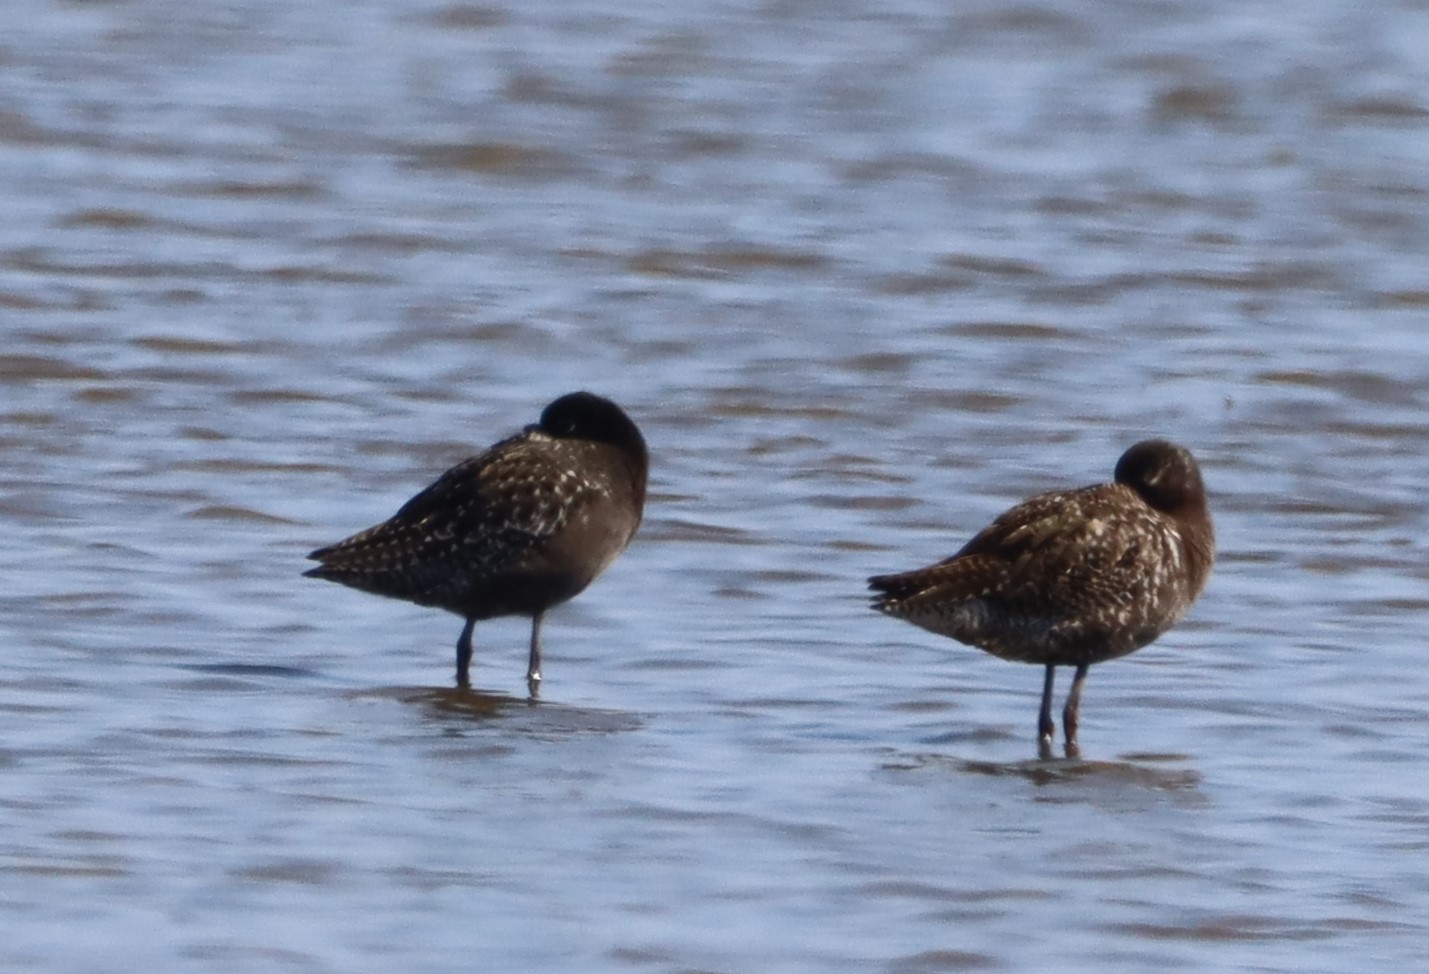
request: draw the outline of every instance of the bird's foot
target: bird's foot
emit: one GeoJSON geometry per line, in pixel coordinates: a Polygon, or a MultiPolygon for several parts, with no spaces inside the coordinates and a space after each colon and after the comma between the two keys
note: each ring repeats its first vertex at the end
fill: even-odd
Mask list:
{"type": "Polygon", "coordinates": [[[1056,742],[1056,725],[1050,720],[1039,721],[1038,732],[1038,738],[1039,744],[1043,744],[1050,745],[1056,742]]]}

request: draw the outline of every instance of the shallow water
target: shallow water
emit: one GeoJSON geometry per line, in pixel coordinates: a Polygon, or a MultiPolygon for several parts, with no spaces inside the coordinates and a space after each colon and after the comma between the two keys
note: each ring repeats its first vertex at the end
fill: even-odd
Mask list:
{"type": "Polygon", "coordinates": [[[130,0],[27,7],[0,38],[0,176],[11,204],[0,231],[0,638],[0,967],[19,970],[566,971],[1404,970],[1418,965],[1429,926],[1423,636],[1429,616],[1424,534],[1429,216],[1429,11],[1421,4],[956,4],[607,4],[221,3],[130,0]],[[1184,441],[1203,460],[1220,537],[1218,571],[1188,621],[1148,649],[1092,672],[1083,704],[1082,759],[1038,760],[1033,735],[1040,675],[868,612],[863,578],[946,556],[991,516],[1032,491],[1107,479],[1121,448],[1151,433],[1184,441]],[[584,595],[548,618],[542,701],[524,698],[525,622],[479,626],[472,695],[449,690],[458,619],[299,578],[306,551],[383,518],[448,465],[534,418],[545,401],[576,387],[610,394],[644,427],[655,460],[647,520],[634,546],[584,595]]]}

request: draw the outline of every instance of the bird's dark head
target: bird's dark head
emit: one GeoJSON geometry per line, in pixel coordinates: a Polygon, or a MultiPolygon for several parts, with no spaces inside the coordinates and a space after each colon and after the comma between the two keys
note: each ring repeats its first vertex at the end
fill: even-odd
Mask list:
{"type": "Polygon", "coordinates": [[[588,392],[581,391],[567,394],[553,401],[543,410],[538,428],[547,435],[562,439],[577,439],[612,444],[641,458],[645,457],[646,449],[643,437],[635,424],[619,406],[609,400],[588,392]]]}
{"type": "Polygon", "coordinates": [[[1205,490],[1198,464],[1187,449],[1164,440],[1146,440],[1133,445],[1120,458],[1115,469],[1115,481],[1133,489],[1152,507],[1170,515],[1206,507],[1205,490]]]}

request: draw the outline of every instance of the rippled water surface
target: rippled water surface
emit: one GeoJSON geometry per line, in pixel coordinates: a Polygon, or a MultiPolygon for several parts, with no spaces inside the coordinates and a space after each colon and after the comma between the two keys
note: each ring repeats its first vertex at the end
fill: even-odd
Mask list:
{"type": "Polygon", "coordinates": [[[0,39],[0,457],[0,966],[8,970],[771,972],[1413,970],[1429,940],[1425,485],[1429,480],[1429,8],[1420,2],[940,3],[494,3],[109,0],[16,6],[0,39]],[[1153,433],[1186,442],[1204,462],[1221,543],[1217,573],[1189,620],[1147,650],[1092,671],[1083,705],[1082,758],[1039,760],[1033,738],[1040,675],[867,611],[862,579],[945,557],[1000,509],[1036,490],[1106,479],[1124,446],[1153,433]],[[524,698],[525,622],[480,626],[473,694],[449,688],[457,618],[300,578],[306,551],[381,519],[448,465],[535,418],[544,402],[576,387],[612,395],[643,425],[655,459],[646,522],[635,544],[588,592],[547,619],[543,699],[524,698]]]}

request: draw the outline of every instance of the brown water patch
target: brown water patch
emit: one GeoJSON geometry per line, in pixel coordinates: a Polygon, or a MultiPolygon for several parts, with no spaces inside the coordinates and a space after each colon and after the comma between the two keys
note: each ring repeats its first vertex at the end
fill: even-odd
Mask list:
{"type": "Polygon", "coordinates": [[[83,380],[90,381],[109,378],[103,371],[62,359],[46,356],[15,354],[0,354],[0,382],[7,381],[62,380],[66,381],[83,380]]]}
{"type": "Polygon", "coordinates": [[[682,131],[674,134],[675,148],[681,158],[720,156],[731,156],[748,150],[751,144],[749,139],[737,134],[721,132],[697,131],[682,131]]]}
{"type": "Polygon", "coordinates": [[[824,457],[816,468],[805,468],[794,471],[790,478],[794,480],[820,480],[833,478],[845,483],[856,481],[891,484],[905,484],[911,482],[911,478],[903,475],[891,474],[880,467],[884,460],[873,457],[848,454],[831,454],[824,457]]]}
{"type": "Polygon", "coordinates": [[[606,956],[611,960],[622,964],[643,967],[651,967],[664,964],[669,970],[678,970],[677,957],[672,951],[655,949],[644,947],[614,947],[607,951],[606,956]]]}
{"type": "Polygon", "coordinates": [[[138,347],[161,353],[196,354],[224,354],[245,351],[268,351],[268,346],[255,346],[240,342],[199,339],[173,335],[162,335],[139,338],[133,342],[138,347]]]}
{"type": "Polygon", "coordinates": [[[287,859],[230,871],[229,875],[244,881],[253,882],[310,885],[328,885],[341,871],[341,865],[329,860],[287,859]]]}
{"type": "MultiPolygon", "coordinates": [[[[325,760],[308,757],[289,757],[265,751],[253,750],[223,749],[215,744],[209,751],[191,758],[195,763],[226,767],[239,767],[261,769],[267,768],[312,769],[341,767],[344,762],[337,760],[325,760]]],[[[206,739],[209,735],[194,733],[191,737],[196,740],[206,739]]]]}
{"type": "Polygon", "coordinates": [[[694,657],[657,657],[638,660],[622,664],[623,668],[639,671],[674,671],[678,672],[722,669],[729,665],[722,660],[702,659],[694,657]]]}
{"type": "Polygon", "coordinates": [[[708,42],[692,29],[676,32],[662,32],[641,41],[636,49],[614,56],[609,63],[608,72],[615,77],[635,77],[658,78],[704,71],[717,71],[720,67],[732,67],[725,59],[714,57],[707,52],[708,42]]]}
{"type": "Polygon", "coordinates": [[[988,9],[974,9],[956,14],[952,20],[959,37],[976,38],[983,34],[1002,34],[1033,35],[1030,39],[1041,45],[1059,46],[1076,45],[1091,38],[1087,27],[1083,21],[1036,4],[1015,3],[988,9]]]}
{"type": "Polygon", "coordinates": [[[580,168],[574,159],[560,152],[544,147],[505,142],[472,142],[468,143],[436,144],[418,147],[411,153],[410,164],[413,168],[433,170],[452,170],[483,175],[539,179],[546,179],[574,174],[580,168]]]}
{"type": "Polygon", "coordinates": [[[974,338],[984,338],[1020,342],[1041,341],[1081,336],[1066,327],[1042,323],[1009,321],[975,321],[963,323],[950,324],[939,329],[941,333],[974,338]]]}
{"type": "Polygon", "coordinates": [[[21,875],[37,877],[82,878],[116,878],[130,875],[131,870],[106,860],[91,864],[81,862],[75,863],[11,863],[4,867],[6,871],[21,875]]]}
{"type": "Polygon", "coordinates": [[[1359,370],[1329,370],[1288,369],[1261,371],[1255,375],[1255,381],[1275,385],[1333,390],[1366,402],[1393,405],[1416,405],[1420,397],[1414,384],[1402,382],[1382,373],[1359,370]]]}
{"type": "Polygon", "coordinates": [[[225,663],[213,664],[183,664],[180,668],[196,672],[222,675],[264,678],[275,677],[287,679],[312,679],[319,676],[318,671],[303,667],[269,664],[225,663]]]}
{"type": "Polygon", "coordinates": [[[38,125],[25,115],[12,111],[0,111],[0,143],[15,145],[39,145],[64,144],[66,140],[57,133],[38,125]]]}
{"type": "Polygon", "coordinates": [[[400,885],[409,888],[427,891],[434,891],[456,887],[468,887],[490,880],[482,874],[452,869],[424,868],[409,866],[401,866],[387,870],[384,874],[400,885]]]}
{"type": "Polygon", "coordinates": [[[972,289],[977,283],[973,277],[966,274],[946,272],[928,272],[924,273],[902,273],[887,276],[878,280],[874,286],[879,293],[892,296],[913,296],[965,291],[972,289]]]}
{"type": "Polygon", "coordinates": [[[57,225],[62,228],[88,228],[118,230],[131,230],[154,227],[156,222],[153,218],[137,211],[116,208],[81,209],[62,219],[57,225]]]}
{"type": "Polygon", "coordinates": [[[864,552],[880,552],[892,550],[890,545],[883,543],[853,539],[834,539],[827,544],[833,550],[859,553],[864,552]]]}
{"type": "Polygon", "coordinates": [[[433,236],[415,233],[367,231],[341,235],[332,238],[327,242],[335,246],[404,255],[412,255],[428,251],[447,252],[458,252],[464,250],[464,246],[452,241],[433,236]]]}
{"type": "Polygon", "coordinates": [[[839,364],[851,371],[896,375],[907,374],[917,362],[919,357],[911,353],[877,352],[856,355],[843,359],[839,364]]]}
{"type": "MultiPolygon", "coordinates": [[[[66,708],[53,705],[44,705],[36,703],[12,703],[0,702],[0,713],[12,714],[30,717],[49,716],[57,716],[66,713],[66,708]]],[[[13,757],[6,757],[0,764],[12,764],[16,762],[13,757]]]]}
{"type": "Polygon", "coordinates": [[[95,404],[107,404],[123,402],[134,402],[140,398],[139,393],[133,388],[114,386],[98,386],[74,391],[73,398],[79,402],[95,404]]]}
{"type": "Polygon", "coordinates": [[[838,170],[844,180],[854,183],[881,183],[905,177],[928,177],[947,181],[955,185],[976,185],[987,177],[982,171],[957,159],[937,154],[910,152],[889,155],[845,165],[838,170]]]}
{"type": "Polygon", "coordinates": [[[433,26],[446,29],[477,30],[488,29],[505,25],[509,20],[509,12],[500,8],[469,4],[453,4],[435,12],[429,20],[433,26]]]}
{"type": "Polygon", "coordinates": [[[771,569],[750,572],[747,576],[751,582],[770,583],[774,585],[799,584],[825,581],[838,577],[829,573],[790,569],[771,569]]]}
{"type": "Polygon", "coordinates": [[[1388,309],[1403,308],[1419,309],[1429,305],[1429,290],[1423,289],[1408,289],[1381,293],[1375,296],[1375,307],[1388,309]]]}
{"type": "Polygon", "coordinates": [[[52,302],[47,302],[38,298],[23,295],[10,291],[0,291],[0,307],[15,310],[35,310],[58,306],[52,302]]]}
{"type": "Polygon", "coordinates": [[[1100,928],[1153,940],[1201,942],[1296,940],[1312,940],[1329,939],[1331,934],[1318,926],[1322,921],[1312,924],[1288,921],[1282,918],[1260,915],[1228,915],[1217,918],[1183,925],[1140,923],[1129,923],[1104,925],[1100,928]]]}
{"type": "Polygon", "coordinates": [[[242,274],[234,268],[217,261],[194,262],[190,263],[155,261],[145,263],[127,262],[84,262],[62,260],[37,249],[12,254],[10,265],[32,273],[62,278],[69,277],[88,277],[131,280],[149,280],[173,277],[227,280],[242,274]]]}
{"type": "Polygon", "coordinates": [[[1027,401],[1023,397],[983,391],[967,391],[951,389],[920,389],[907,392],[907,398],[911,407],[930,412],[967,412],[981,414],[999,413],[1016,407],[1027,401]]]}
{"type": "MultiPolygon", "coordinates": [[[[1393,447],[1422,443],[1428,428],[1423,422],[1382,422],[1376,423],[1360,421],[1330,420],[1323,423],[1320,430],[1324,434],[1352,439],[1362,438],[1380,441],[1393,447]]],[[[1376,508],[1377,513],[1393,513],[1395,508],[1376,508]]]]}
{"type": "Polygon", "coordinates": [[[526,68],[512,75],[503,86],[503,93],[510,102],[540,105],[551,105],[583,107],[614,106],[618,102],[564,83],[560,78],[547,73],[526,68]]]}
{"type": "Polygon", "coordinates": [[[1046,215],[1059,216],[1090,216],[1099,214],[1108,208],[1105,201],[1084,196],[1077,197],[1061,194],[1051,194],[1039,199],[1035,205],[1037,211],[1046,215]]]}
{"type": "Polygon", "coordinates": [[[892,959],[886,969],[893,974],[933,974],[937,972],[994,970],[1005,966],[1001,961],[989,955],[974,952],[947,949],[925,951],[892,959]]]}
{"type": "Polygon", "coordinates": [[[272,947],[226,944],[201,944],[181,947],[177,952],[182,958],[210,962],[221,962],[220,967],[237,970],[249,967],[278,969],[296,971],[321,971],[325,965],[315,955],[301,951],[272,947]]]}
{"type": "Polygon", "coordinates": [[[1327,120],[1346,122],[1366,121],[1419,122],[1429,117],[1429,110],[1411,98],[1403,96],[1381,95],[1347,101],[1333,106],[1324,114],[1327,120]]]}
{"type": "Polygon", "coordinates": [[[925,699],[921,700],[900,700],[889,704],[886,708],[889,712],[904,713],[943,713],[957,709],[957,705],[948,699],[925,699]]]}
{"type": "Polygon", "coordinates": [[[921,499],[900,495],[870,495],[854,496],[839,494],[813,494],[804,499],[811,506],[823,509],[864,511],[899,511],[906,510],[921,503],[921,499]]]}
{"type": "Polygon", "coordinates": [[[702,251],[685,251],[666,249],[649,249],[630,256],[626,261],[626,269],[632,273],[649,276],[701,279],[714,279],[741,272],[763,270],[813,270],[825,266],[826,258],[813,253],[744,246],[740,247],[714,248],[702,251]]]}
{"type": "Polygon", "coordinates": [[[748,602],[759,601],[769,601],[772,597],[768,591],[736,585],[721,585],[713,588],[713,594],[717,599],[748,602]]]}
{"type": "Polygon", "coordinates": [[[953,902],[1033,902],[1052,899],[1052,895],[1044,890],[1017,888],[991,889],[957,889],[908,880],[882,880],[865,883],[859,887],[859,893],[873,897],[892,897],[953,902]]]}
{"type": "Polygon", "coordinates": [[[308,462],[296,462],[288,463],[217,458],[208,460],[181,461],[173,465],[172,469],[195,472],[223,474],[232,473],[293,473],[316,474],[346,474],[351,472],[348,468],[334,465],[308,462]]]}
{"type": "Polygon", "coordinates": [[[1333,267],[1305,262],[1277,264],[1261,263],[1242,271],[1234,272],[1197,271],[1168,274],[1167,280],[1179,284],[1216,290],[1262,292],[1309,288],[1332,289],[1338,287],[1338,274],[1333,267]]]}
{"type": "Polygon", "coordinates": [[[175,434],[180,438],[204,442],[216,442],[231,439],[229,434],[207,427],[184,426],[177,429],[175,434]]]}
{"type": "MultiPolygon", "coordinates": [[[[828,405],[795,405],[781,404],[762,399],[740,399],[735,401],[726,400],[713,403],[708,407],[706,416],[758,418],[783,417],[825,421],[838,420],[851,415],[851,409],[828,405]]],[[[717,390],[719,395],[748,395],[744,390],[717,390]]]]}
{"type": "Polygon", "coordinates": [[[125,836],[118,833],[88,829],[65,829],[50,833],[51,837],[60,841],[110,843],[124,840],[125,836]]]}
{"type": "Polygon", "coordinates": [[[198,181],[173,185],[166,190],[170,193],[197,197],[245,200],[261,200],[312,201],[324,198],[329,192],[323,184],[309,180],[255,180],[228,180],[198,181]]]}
{"type": "Polygon", "coordinates": [[[689,520],[664,518],[646,525],[640,534],[644,540],[698,542],[740,545],[763,545],[766,540],[745,529],[689,520]]]}
{"type": "Polygon", "coordinates": [[[184,517],[196,520],[210,520],[295,525],[299,522],[247,508],[236,506],[214,504],[201,507],[185,513],[184,517]]]}
{"type": "Polygon", "coordinates": [[[255,389],[230,391],[226,396],[237,404],[301,403],[330,402],[330,397],[326,394],[305,389],[255,389]]]}
{"type": "Polygon", "coordinates": [[[297,283],[312,282],[319,283],[383,285],[396,283],[398,279],[390,275],[314,266],[286,265],[272,267],[249,273],[251,277],[285,283],[297,283]]]}
{"type": "Polygon", "coordinates": [[[1087,280],[1071,281],[1042,285],[1029,289],[1029,298],[1045,304],[1057,304],[1096,305],[1104,304],[1129,294],[1157,287],[1159,282],[1151,275],[1136,273],[1123,273],[1087,280]]]}
{"type": "Polygon", "coordinates": [[[1020,278],[1038,276],[1044,273],[1043,269],[1032,262],[1011,258],[1000,258],[966,254],[944,256],[942,262],[952,269],[998,277],[1020,278]]]}
{"type": "Polygon", "coordinates": [[[1234,119],[1239,111],[1239,95],[1232,87],[1218,84],[1189,84],[1175,86],[1157,93],[1151,107],[1151,113],[1156,120],[1163,123],[1178,122],[1207,122],[1224,124],[1234,119]]]}
{"type": "Polygon", "coordinates": [[[752,441],[745,448],[745,453],[752,457],[762,457],[803,453],[824,447],[827,441],[821,438],[805,435],[791,435],[758,439],[752,441]]]}

